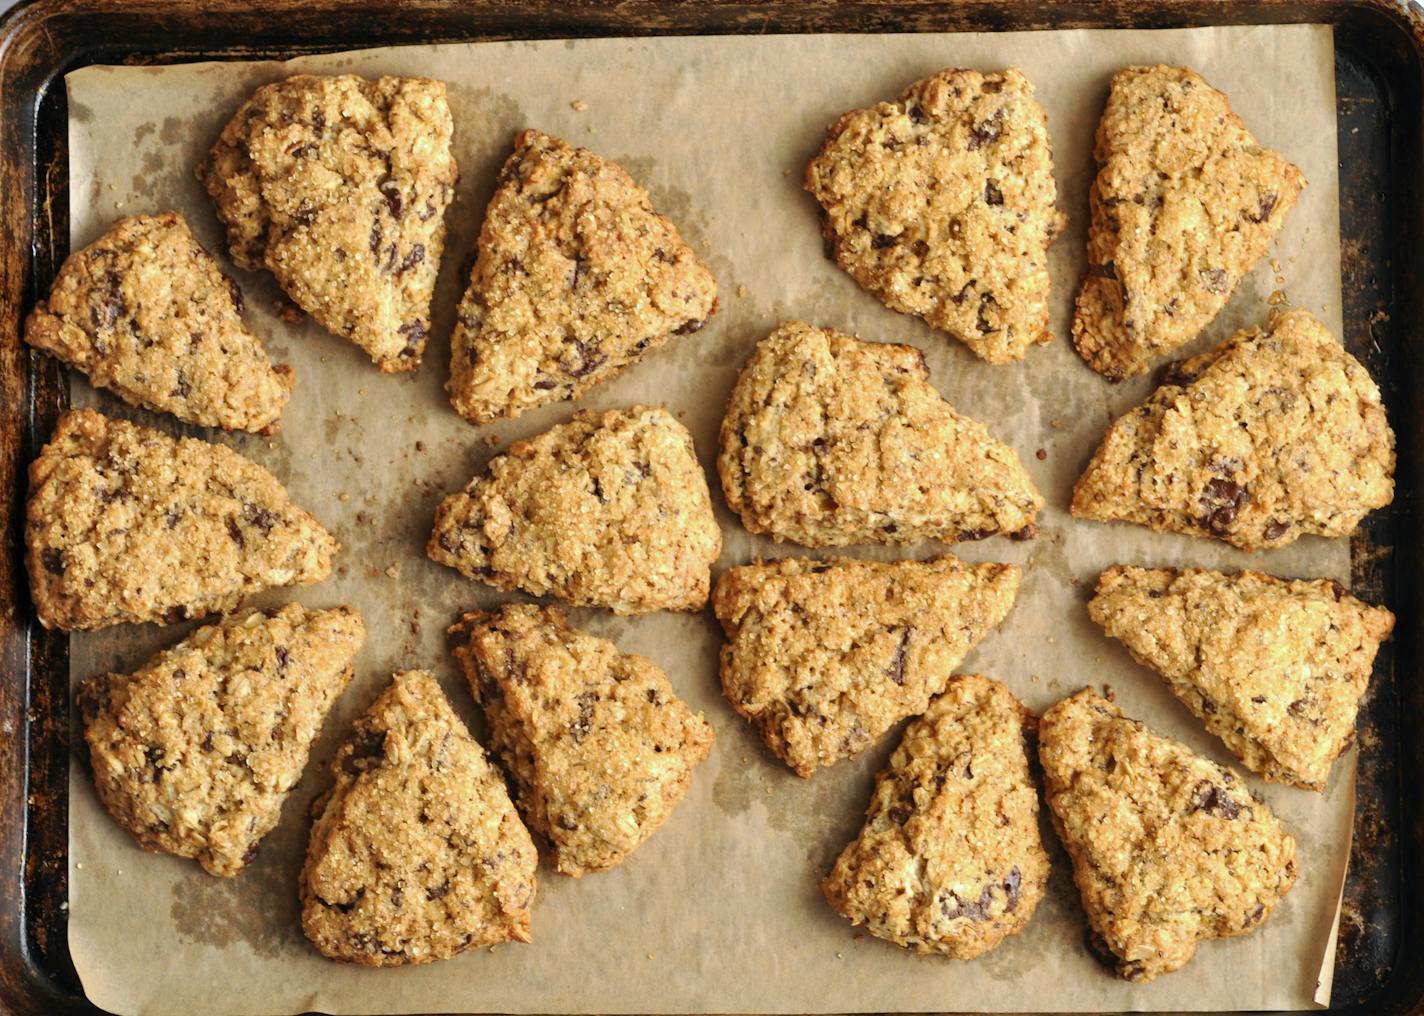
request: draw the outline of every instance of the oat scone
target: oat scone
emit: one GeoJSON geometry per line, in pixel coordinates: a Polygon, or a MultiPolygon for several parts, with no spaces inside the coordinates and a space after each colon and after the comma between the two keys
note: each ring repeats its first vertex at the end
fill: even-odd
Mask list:
{"type": "Polygon", "coordinates": [[[887,768],[880,773],[860,836],[847,846],[820,887],[832,907],[871,934],[922,954],[938,953],[958,959],[974,959],[1025,927],[1044,894],[1050,866],[1039,835],[1037,791],[1030,776],[1025,736],[1035,717],[1000,683],[975,675],[955,676],[920,718],[910,723],[887,768]]]}
{"type": "Polygon", "coordinates": [[[508,796],[503,779],[452,709],[440,687],[427,671],[401,672],[361,718],[331,764],[334,785],[313,804],[314,822],[300,882],[303,931],[318,950],[328,958],[370,966],[421,964],[451,957],[463,951],[510,941],[530,942],[530,911],[536,888],[537,851],[508,796]]]}
{"type": "Polygon", "coordinates": [[[123,622],[173,623],[235,608],[244,597],[270,587],[313,584],[327,577],[339,543],[309,513],[295,505],[272,473],[226,447],[191,438],[177,438],[84,409],[63,414],[50,441],[30,466],[25,542],[32,597],[42,625],[67,631],[99,628],[123,622]]]}
{"type": "Polygon", "coordinates": [[[713,741],[713,728],[677,696],[665,673],[647,657],[620,653],[614,643],[569,626],[563,609],[551,606],[507,605],[493,612],[467,612],[449,631],[452,651],[486,717],[492,747],[513,779],[518,807],[529,827],[549,845],[555,870],[576,877],[620,864],[663,824],[691,786],[694,768],[708,757],[713,741]]]}
{"type": "Polygon", "coordinates": [[[451,375],[447,388],[456,411],[474,424],[517,415],[545,403],[576,398],[589,388],[614,376],[671,338],[700,330],[717,307],[716,279],[682,239],[675,226],[653,208],[646,192],[618,165],[533,129],[518,134],[485,216],[477,247],[478,254],[452,336],[451,375]]]}
{"type": "Polygon", "coordinates": [[[1242,935],[1261,925],[1296,880],[1296,844],[1263,802],[1253,797],[1240,776],[1128,717],[1111,701],[1085,689],[1049,708],[1040,723],[1040,754],[1046,785],[1046,799],[1057,833],[1072,860],[1094,947],[1126,981],[1147,981],[1180,968],[1191,959],[1199,940],[1242,935]]]}
{"type": "Polygon", "coordinates": [[[722,426],[718,465],[727,502],[749,531],[816,547],[864,543],[975,540],[1001,532],[1020,540],[1036,534],[1035,516],[1044,503],[1013,449],[993,439],[983,424],[959,415],[929,382],[924,355],[912,346],[872,343],[796,321],[783,323],[756,347],[733,390],[722,426]]]}
{"type": "Polygon", "coordinates": [[[1011,610],[1020,583],[1021,569],[1009,564],[968,564],[948,555],[925,561],[880,562],[843,559],[792,558],[731,568],[718,578],[712,605],[727,637],[719,662],[724,693],[735,710],[756,728],[770,749],[802,777],[862,751],[899,720],[924,712],[932,697],[943,691],[959,663],[1011,610]]]}
{"type": "Polygon", "coordinates": [[[1260,329],[1244,331],[1206,353],[1173,366],[1161,387],[1142,405],[1115,421],[1075,487],[1071,509],[1078,518],[1129,521],[1163,531],[1218,538],[1246,550],[1283,546],[1306,534],[1334,537],[1350,534],[1368,512],[1393,500],[1394,440],[1378,389],[1363,366],[1308,312],[1293,310],[1260,329]]]}
{"type": "Polygon", "coordinates": [[[459,174],[451,150],[452,122],[443,82],[421,78],[300,75],[260,87],[228,123],[197,173],[226,225],[231,256],[244,270],[268,269],[289,297],[328,331],[356,343],[385,372],[409,371],[418,366],[430,328],[430,304],[445,239],[444,214],[459,174]]]}
{"type": "Polygon", "coordinates": [[[688,431],[663,407],[638,406],[599,414],[586,411],[540,435],[512,445],[461,491],[441,502],[426,552],[435,561],[502,590],[521,589],[536,596],[551,595],[578,605],[606,607],[619,614],[702,609],[708,598],[711,565],[720,553],[721,535],[713,515],[708,488],[688,431]]]}
{"type": "Polygon", "coordinates": [[[1021,360],[1031,346],[1052,340],[1048,323],[1049,276],[1046,249],[1067,221],[1055,207],[1057,197],[1046,117],[1027,78],[1016,68],[988,74],[962,69],[947,70],[909,86],[896,101],[846,113],[829,130],[824,146],[808,166],[804,184],[823,208],[823,230],[829,254],[863,287],[895,311],[917,315],[933,327],[948,332],[990,364],[1021,360]]]}
{"type": "Polygon", "coordinates": [[[260,340],[245,328],[241,316],[243,295],[235,282],[223,274],[213,256],[196,241],[179,213],[122,218],[97,240],[65,260],[46,299],[38,303],[25,322],[25,341],[87,375],[96,387],[110,390],[130,405],[168,413],[189,424],[272,434],[294,385],[294,371],[285,365],[273,366],[260,340]]]}
{"type": "Polygon", "coordinates": [[[1102,573],[1088,612],[1108,635],[1122,642],[1140,663],[1157,671],[1178,698],[1249,768],[1268,780],[1323,791],[1333,761],[1352,746],[1359,700],[1367,689],[1379,644],[1391,634],[1395,619],[1391,612],[1361,602],[1332,580],[1285,581],[1255,572],[1228,574],[1205,570],[1115,566],[1102,573]]]}
{"type": "Polygon", "coordinates": [[[1145,372],[1155,359],[1191,341],[1223,307],[1241,278],[1263,257],[1306,183],[1302,172],[1280,154],[1261,147],[1229,105],[1227,98],[1191,70],[1180,66],[1127,67],[1116,74],[1096,138],[1095,156],[1100,168],[1090,191],[1089,268],[1078,295],[1071,335],[1080,354],[1092,368],[1113,381],[1145,372]]]}
{"type": "Polygon", "coordinates": [[[102,674],[85,680],[78,695],[96,788],[103,807],[146,849],[196,859],[209,874],[232,877],[242,871],[279,818],[282,804],[303,773],[311,746],[329,710],[353,676],[352,660],[366,636],[360,615],[346,607],[309,612],[295,602],[277,609],[246,611],[201,628],[175,646],[156,655],[132,675],[102,674]]]}

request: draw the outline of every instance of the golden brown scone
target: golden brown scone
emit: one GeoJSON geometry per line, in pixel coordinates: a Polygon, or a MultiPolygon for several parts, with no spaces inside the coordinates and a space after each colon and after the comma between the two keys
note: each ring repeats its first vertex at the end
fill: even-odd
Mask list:
{"type": "Polygon", "coordinates": [[[829,130],[825,145],[808,166],[804,184],[824,209],[823,230],[829,253],[858,283],[894,310],[920,316],[933,327],[949,332],[990,364],[1021,360],[1031,346],[1049,341],[1047,248],[1067,220],[1055,207],[1056,194],[1046,117],[1027,78],[1016,68],[989,74],[960,69],[947,70],[909,86],[896,101],[846,113],[829,130]]]}
{"type": "Polygon", "coordinates": [[[294,384],[294,371],[285,365],[272,366],[261,342],[242,324],[242,292],[191,234],[181,215],[173,213],[122,218],[97,240],[66,258],[45,301],[39,301],[25,323],[25,340],[88,376],[94,386],[112,391],[128,404],[170,414],[186,423],[232,430],[273,433],[294,384]]]}
{"type": "Polygon", "coordinates": [[[26,532],[26,563],[37,613],[43,626],[67,631],[99,628],[122,622],[172,623],[234,609],[245,597],[273,586],[306,585],[326,579],[339,544],[309,513],[293,504],[280,483],[265,469],[224,446],[190,438],[176,438],[84,409],[63,414],[49,442],[30,466],[26,532]]]}
{"type": "Polygon", "coordinates": [[[728,639],[721,651],[721,679],[725,695],[735,710],[756,727],[770,749],[802,777],[861,751],[901,719],[924,712],[931,698],[941,692],[963,658],[1011,610],[1021,578],[1020,568],[1006,564],[966,564],[949,554],[930,560],[886,563],[845,559],[792,558],[731,568],[718,579],[712,605],[728,639]]]}
{"type": "Polygon", "coordinates": [[[1102,573],[1088,612],[1107,634],[1123,642],[1139,662],[1157,671],[1180,700],[1251,769],[1269,780],[1323,791],[1333,761],[1352,745],[1358,704],[1368,685],[1376,652],[1395,626],[1392,612],[1360,602],[1334,580],[1285,581],[1254,572],[1228,574],[1200,569],[1149,569],[1116,565],[1102,573]]]}
{"type": "Polygon", "coordinates": [[[1030,777],[1025,739],[1035,717],[1000,683],[975,675],[955,676],[920,718],[910,723],[887,768],[879,774],[861,835],[846,847],[820,888],[836,911],[876,936],[922,954],[938,953],[958,959],[974,959],[1025,927],[1044,894],[1050,866],[1039,835],[1037,791],[1030,777]]]}
{"type": "Polygon", "coordinates": [[[445,239],[444,213],[459,174],[451,151],[452,122],[443,82],[421,78],[300,75],[260,87],[230,121],[197,173],[226,225],[231,256],[242,269],[269,269],[288,296],[327,330],[355,342],[385,372],[409,371],[418,365],[430,328],[430,304],[445,239]]]}
{"type": "Polygon", "coordinates": [[[958,414],[929,383],[924,354],[912,346],[872,343],[798,321],[785,322],[757,345],[733,390],[722,426],[718,465],[727,502],[749,531],[816,547],[864,543],[975,540],[1001,532],[1020,540],[1036,534],[1035,515],[1044,503],[1013,449],[993,439],[985,426],[958,414]]]}
{"type": "Polygon", "coordinates": [[[1113,381],[1145,372],[1156,358],[1190,342],[1222,308],[1240,280],[1263,257],[1306,183],[1300,170],[1276,152],[1261,148],[1224,97],[1188,67],[1126,67],[1114,76],[1110,96],[1097,133],[1095,157],[1101,168],[1090,191],[1089,269],[1078,295],[1072,335],[1077,349],[1092,368],[1113,381]]]}
{"type": "Polygon", "coordinates": [[[305,769],[310,747],[330,708],[353,676],[352,660],[366,636],[360,615],[346,607],[308,613],[300,604],[290,603],[278,609],[246,611],[201,628],[180,643],[156,655],[132,675],[104,674],[86,679],[78,694],[96,789],[104,808],[146,849],[196,859],[209,874],[232,877],[242,871],[279,818],[281,806],[305,769]]]}
{"type": "Polygon", "coordinates": [[[699,331],[717,307],[716,279],[682,239],[674,225],[653,209],[646,192],[618,165],[538,131],[522,131],[503,168],[481,230],[476,261],[452,337],[451,377],[447,385],[455,409],[473,424],[517,415],[545,403],[576,398],[597,383],[610,379],[673,336],[699,331]]]}
{"type": "Polygon", "coordinates": [[[1244,331],[1206,353],[1175,366],[1159,389],[1143,404],[1114,423],[1075,487],[1071,513],[1080,518],[1134,522],[1157,530],[1218,538],[1247,551],[1282,546],[1306,534],[1334,537],[1350,534],[1369,511],[1389,504],[1393,498],[1394,442],[1378,389],[1363,366],[1307,311],[1292,311],[1261,329],[1244,331]]]}
{"type": "Polygon", "coordinates": [[[695,767],[706,759],[713,742],[713,728],[678,697],[663,671],[643,656],[621,654],[613,643],[569,626],[562,608],[507,604],[495,612],[467,612],[449,631],[453,653],[484,710],[492,745],[515,783],[519,808],[530,828],[549,844],[555,870],[576,877],[618,865],[660,827],[690,788],[695,767]]]}
{"type": "Polygon", "coordinates": [[[1096,950],[1114,964],[1118,977],[1145,982],[1180,968],[1191,959],[1199,940],[1242,935],[1261,924],[1296,880],[1295,842],[1264,804],[1252,795],[1240,776],[1123,715],[1113,702],[1085,689],[1048,709],[1040,723],[1040,754],[1046,785],[1046,798],[1056,830],[1071,859],[1096,950]]]}
{"type": "Polygon", "coordinates": [[[401,672],[362,717],[330,765],[335,784],[313,804],[314,823],[300,883],[303,931],[319,951],[330,958],[370,966],[421,964],[451,957],[463,951],[515,940],[528,943],[537,861],[534,847],[509,798],[503,780],[451,708],[439,686],[426,671],[401,672]]]}

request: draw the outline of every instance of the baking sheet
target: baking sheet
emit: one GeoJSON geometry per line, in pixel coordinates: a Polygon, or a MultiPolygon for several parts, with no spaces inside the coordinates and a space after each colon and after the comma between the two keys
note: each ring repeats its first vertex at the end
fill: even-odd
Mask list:
{"type": "MultiPolygon", "coordinates": [[[[898,740],[893,733],[863,755],[802,782],[774,759],[720,697],[715,661],[721,635],[710,613],[619,619],[600,611],[573,611],[574,622],[654,659],[716,727],[717,746],[672,820],[619,869],[573,881],[542,869],[530,945],[480,951],[427,967],[372,971],[329,963],[307,946],[298,927],[296,893],[309,801],[326,785],[325,765],[349,726],[398,668],[433,668],[461,713],[479,728],[469,694],[443,649],[443,630],[459,611],[507,598],[428,561],[422,551],[436,504],[504,446],[570,417],[567,403],[477,430],[457,418],[443,395],[450,327],[483,207],[516,130],[533,125],[617,160],[644,185],[718,274],[722,309],[702,332],[677,340],[579,404],[599,408],[665,401],[692,429],[726,537],[719,569],[756,557],[803,552],[747,535],[722,502],[713,471],[717,426],[737,369],[756,341],[787,316],[921,347],[945,396],[1017,449],[1049,503],[1036,542],[995,539],[954,549],[967,560],[1012,560],[1027,567],[1017,608],[963,665],[1002,680],[1037,710],[1085,684],[1112,683],[1124,709],[1218,760],[1230,758],[1161,684],[1092,626],[1083,607],[1099,570],[1112,563],[1197,565],[1349,579],[1346,542],[1311,539],[1255,557],[1204,541],[1071,520],[1065,510],[1072,484],[1110,421],[1150,391],[1149,378],[1110,386],[1080,363],[1066,337],[1084,250],[1092,137],[1113,70],[1130,63],[1188,63],[1226,93],[1258,138],[1298,162],[1310,182],[1273,252],[1189,353],[1263,319],[1273,292],[1315,311],[1338,333],[1341,319],[1332,37],[1325,26],[1164,31],[567,40],[401,48],[264,63],[85,69],[69,75],[72,244],[86,244],[121,215],[179,209],[208,248],[221,251],[221,230],[191,171],[233,111],[255,86],[298,71],[434,75],[449,82],[460,180],[425,363],[414,376],[380,376],[357,349],[308,323],[279,320],[280,294],[268,276],[241,273],[250,324],[299,377],[279,438],[220,437],[274,471],[346,545],[332,580],[295,594],[308,605],[354,604],[371,630],[355,680],[327,723],[307,773],[254,864],[237,880],[212,879],[190,862],[142,853],[98,808],[83,765],[71,769],[69,947],[90,1000],[116,1012],[781,1012],[1309,1008],[1316,995],[1323,954],[1332,933],[1350,835],[1354,756],[1340,763],[1324,797],[1250,780],[1298,837],[1302,879],[1261,931],[1239,940],[1204,943],[1187,969],[1144,986],[1115,981],[1088,955],[1067,861],[1055,844],[1052,889],[1027,930],[971,964],[916,957],[855,931],[820,900],[816,881],[858,827],[874,774],[898,740]],[[1048,111],[1062,205],[1073,221],[1052,252],[1054,342],[1018,365],[992,368],[923,323],[889,312],[824,257],[815,206],[799,181],[829,122],[946,66],[1023,66],[1048,111]]],[[[72,639],[72,676],[133,667],[192,628],[123,627],[72,639]]],[[[153,424],[75,379],[74,401],[153,424]]],[[[850,551],[865,557],[928,556],[940,547],[850,551]]]]}

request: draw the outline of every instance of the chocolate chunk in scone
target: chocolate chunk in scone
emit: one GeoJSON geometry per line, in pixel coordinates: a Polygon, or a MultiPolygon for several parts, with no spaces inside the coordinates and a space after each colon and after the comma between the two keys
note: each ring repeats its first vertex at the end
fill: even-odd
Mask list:
{"type": "Polygon", "coordinates": [[[453,653],[484,710],[493,746],[517,787],[517,803],[529,827],[549,844],[555,870],[575,877],[619,864],[659,828],[690,788],[695,767],[707,758],[713,742],[713,728],[678,697],[663,670],[643,656],[620,653],[613,643],[569,626],[562,608],[510,604],[492,612],[468,612],[449,631],[453,653]]]}
{"type": "Polygon", "coordinates": [[[170,414],[183,422],[232,430],[273,433],[294,384],[294,373],[287,365],[272,366],[260,340],[243,326],[241,291],[194,238],[180,214],[171,213],[121,219],[93,243],[65,259],[46,300],[40,301],[26,320],[24,340],[87,375],[96,387],[108,389],[129,404],[170,414]]]}
{"type": "Polygon", "coordinates": [[[1000,683],[975,675],[955,676],[920,718],[910,724],[884,772],[880,772],[860,836],[846,847],[820,888],[835,910],[874,935],[917,952],[971,960],[1024,929],[1044,894],[1050,867],[1038,828],[1038,795],[1029,772],[1025,736],[1035,717],[1000,683]]]}
{"type": "Polygon", "coordinates": [[[1100,168],[1090,191],[1089,267],[1078,296],[1072,334],[1078,351],[1093,369],[1114,381],[1145,372],[1156,358],[1190,342],[1220,311],[1243,276],[1263,257],[1306,183],[1300,170],[1278,153],[1261,147],[1222,95],[1187,67],[1128,67],[1115,74],[1108,102],[1097,132],[1095,155],[1100,168]]]}
{"type": "Polygon", "coordinates": [[[727,502],[750,531],[811,546],[967,540],[1003,533],[1021,539],[1035,534],[1035,516],[1044,503],[1013,449],[993,439],[985,426],[958,414],[930,384],[923,354],[912,346],[871,343],[795,321],[783,323],[756,347],[734,388],[722,427],[718,465],[727,502]]]}
{"type": "Polygon", "coordinates": [[[1032,345],[1049,342],[1047,248],[1067,220],[1055,207],[1057,197],[1046,118],[1029,82],[1017,68],[989,74],[956,68],[912,84],[895,100],[845,114],[830,128],[824,146],[808,166],[804,184],[823,208],[823,230],[829,254],[862,286],[895,311],[917,315],[933,327],[950,333],[991,364],[1021,360],[1032,345]]]}
{"type": "Polygon", "coordinates": [[[1263,923],[1297,878],[1296,844],[1263,802],[1251,795],[1241,776],[1128,718],[1112,701],[1085,689],[1048,709],[1040,723],[1040,754],[1046,785],[1046,798],[1057,834],[1070,856],[1095,947],[1125,980],[1146,981],[1178,969],[1190,960],[1200,940],[1246,934],[1263,923]]]}
{"type": "Polygon", "coordinates": [[[518,136],[487,210],[478,243],[478,254],[453,332],[449,390],[455,410],[474,424],[519,414],[545,403],[576,398],[589,388],[611,378],[671,338],[701,329],[718,305],[715,279],[667,219],[654,210],[645,191],[618,165],[538,131],[526,130],[518,136]]]}
{"type": "Polygon", "coordinates": [[[173,623],[233,609],[245,597],[274,586],[307,585],[325,579],[340,545],[313,516],[293,503],[279,482],[265,469],[224,446],[190,438],[176,438],[86,409],[63,414],[50,441],[30,466],[25,544],[32,599],[44,627],[72,630],[99,628],[122,622],[173,623]]]}
{"type": "Polygon", "coordinates": [[[501,776],[463,725],[434,679],[425,671],[400,672],[355,726],[330,766],[334,785],[313,804],[314,822],[300,882],[303,931],[318,950],[328,958],[370,966],[421,964],[451,957],[468,949],[530,939],[530,910],[535,893],[537,857],[531,838],[518,817],[501,776]]]}
{"type": "Polygon", "coordinates": [[[1308,311],[1293,311],[1273,320],[1266,328],[1244,331],[1208,352],[1177,365],[1154,395],[1114,423],[1073,490],[1072,514],[1082,519],[1129,521],[1159,530],[1220,539],[1246,550],[1283,546],[1306,534],[1334,537],[1349,535],[1369,511],[1389,504],[1393,498],[1394,440],[1377,387],[1365,370],[1308,311]]]}
{"type": "Polygon", "coordinates": [[[104,808],[146,849],[196,859],[211,875],[237,876],[255,855],[261,841],[277,823],[283,802],[304,771],[310,747],[332,705],[353,676],[352,661],[366,634],[359,614],[347,608],[309,612],[292,602],[278,609],[248,611],[196,630],[184,641],[156,655],[132,675],[106,674],[86,679],[78,694],[96,789],[104,808]]]}
{"type": "Polygon", "coordinates": [[[737,712],[754,725],[770,749],[802,777],[864,750],[899,720],[924,712],[932,697],[942,692],[958,664],[1010,611],[1020,583],[1021,569],[1009,564],[967,564],[949,554],[932,560],[887,563],[846,559],[792,558],[731,568],[718,579],[712,605],[728,639],[721,652],[721,679],[725,696],[737,712]]]}
{"type": "Polygon", "coordinates": [[[243,269],[270,271],[289,297],[328,331],[353,341],[385,372],[411,371],[418,365],[430,330],[430,305],[445,238],[444,214],[459,174],[451,150],[452,122],[443,82],[419,78],[300,75],[260,87],[228,123],[198,173],[227,229],[231,257],[243,269]]]}

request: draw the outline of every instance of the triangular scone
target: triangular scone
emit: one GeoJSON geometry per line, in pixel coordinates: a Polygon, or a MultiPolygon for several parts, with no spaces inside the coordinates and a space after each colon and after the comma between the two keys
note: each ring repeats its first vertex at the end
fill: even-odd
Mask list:
{"type": "Polygon", "coordinates": [[[755,726],[771,750],[802,777],[863,750],[899,720],[924,712],[932,697],[942,692],[958,664],[1011,610],[1021,578],[1020,568],[1006,564],[967,564],[949,555],[929,560],[886,563],[845,559],[792,558],[731,568],[719,577],[712,604],[728,640],[721,650],[721,679],[725,695],[735,710],[755,726]]]}
{"type": "Polygon", "coordinates": [[[314,517],[294,504],[273,474],[226,447],[191,438],[177,438],[88,410],[73,410],[62,415],[50,440],[30,466],[26,530],[26,563],[37,613],[44,627],[74,630],[99,628],[122,622],[173,623],[235,608],[244,597],[270,587],[311,584],[327,577],[339,544],[314,517]]]}
{"type": "Polygon", "coordinates": [[[536,850],[510,799],[502,777],[456,715],[438,684],[426,671],[401,672],[362,717],[330,766],[335,784],[313,804],[314,822],[300,882],[303,931],[319,951],[330,958],[370,966],[421,964],[451,957],[463,951],[510,941],[530,942],[530,910],[536,890],[536,850]]]}
{"type": "Polygon", "coordinates": [[[1191,341],[1223,307],[1239,281],[1265,253],[1306,183],[1300,170],[1276,152],[1262,148],[1231,109],[1226,97],[1186,67],[1129,67],[1116,73],[1096,140],[1095,156],[1101,168],[1090,190],[1089,267],[1078,296],[1072,331],[1075,347],[1093,369],[1114,381],[1146,371],[1154,359],[1191,341]]]}
{"type": "Polygon", "coordinates": [[[1145,982],[1180,968],[1191,959],[1199,940],[1242,935],[1261,925],[1296,880],[1296,844],[1263,802],[1253,797],[1240,776],[1122,714],[1113,702],[1085,689],[1051,707],[1041,718],[1039,741],[1047,801],[1055,828],[1073,863],[1075,879],[1090,926],[1092,947],[1126,980],[1145,982]]]}
{"type": "Polygon", "coordinates": [[[569,626],[563,609],[551,606],[509,605],[492,612],[468,612],[449,631],[452,650],[486,716],[491,744],[514,781],[519,808],[530,828],[550,845],[555,870],[574,877],[618,865],[665,822],[691,785],[694,768],[706,759],[714,740],[711,726],[678,697],[664,672],[646,657],[620,653],[614,643],[569,626]]]}
{"type": "Polygon", "coordinates": [[[1028,767],[1025,728],[1037,721],[1000,683],[975,675],[955,676],[922,716],[910,724],[885,770],[880,772],[860,836],[846,847],[820,888],[839,913],[878,937],[922,954],[937,953],[960,959],[974,959],[1024,928],[1042,899],[1049,874],[1049,859],[1043,848],[1038,827],[1038,794],[1028,767]]]}
{"type": "Polygon", "coordinates": [[[259,88],[227,125],[198,173],[227,229],[232,258],[241,268],[270,270],[287,295],[323,327],[363,348],[383,372],[407,371],[417,367],[430,329],[430,304],[445,239],[444,213],[459,174],[451,151],[452,122],[443,81],[417,78],[300,75],[259,88]]]}
{"type": "Polygon", "coordinates": [[[930,384],[923,354],[912,346],[871,343],[796,321],[784,323],[757,346],[734,388],[722,427],[719,469],[727,501],[750,531],[811,546],[980,539],[1001,532],[1023,540],[1036,534],[1035,515],[1044,503],[1014,450],[992,438],[984,425],[959,415],[930,384]]]}
{"type": "Polygon", "coordinates": [[[504,165],[480,233],[477,258],[452,337],[450,393],[455,410],[474,424],[517,415],[545,403],[576,398],[590,387],[611,378],[672,337],[698,331],[717,306],[716,280],[668,220],[654,210],[645,191],[618,165],[538,131],[526,130],[516,138],[514,150],[504,165]]]}
{"type": "Polygon", "coordinates": [[[537,596],[552,595],[577,605],[606,607],[620,614],[702,609],[708,597],[711,564],[720,554],[721,535],[713,514],[707,484],[687,429],[662,407],[639,406],[603,413],[583,412],[542,434],[514,444],[460,491],[441,502],[426,551],[433,560],[502,590],[521,589],[537,596]]]}
{"type": "Polygon", "coordinates": [[[990,364],[1020,360],[1031,346],[1052,340],[1048,325],[1049,276],[1046,249],[1067,221],[1055,207],[1056,193],[1046,116],[1027,78],[1017,68],[990,74],[956,68],[911,84],[896,101],[846,113],[829,129],[826,143],[808,166],[804,184],[824,209],[823,230],[829,253],[858,283],[895,311],[921,316],[932,327],[949,332],[990,364]]]}
{"type": "Polygon", "coordinates": [[[233,430],[273,433],[295,382],[292,368],[272,365],[260,341],[243,325],[241,291],[194,238],[180,214],[122,218],[96,241],[66,259],[45,301],[38,302],[25,323],[25,340],[87,375],[96,387],[111,390],[128,404],[171,414],[184,422],[233,430]]]}
{"type": "Polygon", "coordinates": [[[1363,366],[1308,312],[1296,311],[1281,316],[1264,329],[1244,331],[1207,353],[1174,366],[1163,384],[1146,402],[1114,422],[1074,489],[1071,513],[1080,518],[1134,522],[1157,530],[1215,537],[1246,550],[1283,546],[1308,533],[1333,538],[1351,533],[1367,513],[1393,500],[1394,440],[1378,389],[1363,366]]]}
{"type": "Polygon", "coordinates": [[[1353,744],[1358,703],[1367,688],[1378,647],[1393,629],[1394,617],[1389,611],[1362,603],[1333,581],[1285,581],[1250,571],[1230,575],[1199,569],[1150,569],[1116,566],[1102,573],[1088,612],[1107,634],[1123,642],[1139,662],[1157,671],[1180,700],[1251,769],[1270,780],[1323,791],[1332,762],[1353,744]]]}
{"type": "Polygon", "coordinates": [[[86,679],[78,694],[97,793],[106,810],[146,849],[195,859],[212,875],[237,876],[254,856],[262,839],[276,825],[282,804],[303,773],[311,746],[330,708],[353,676],[352,660],[366,636],[360,615],[347,608],[309,612],[292,602],[277,610],[244,612],[199,629],[182,642],[154,657],[132,675],[106,674],[86,679]]]}

